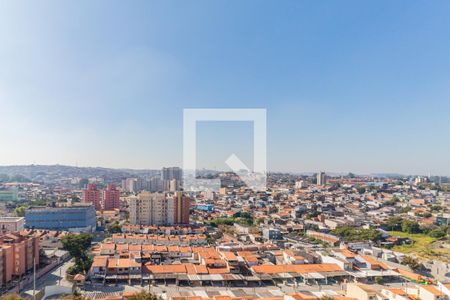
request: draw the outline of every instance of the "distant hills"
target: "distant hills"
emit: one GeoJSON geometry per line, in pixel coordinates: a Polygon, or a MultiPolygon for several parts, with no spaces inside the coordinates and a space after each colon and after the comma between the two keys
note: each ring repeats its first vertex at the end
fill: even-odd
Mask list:
{"type": "Polygon", "coordinates": [[[79,167],[60,165],[12,165],[10,166],[0,166],[0,176],[19,177],[24,177],[27,179],[34,181],[46,181],[59,178],[84,178],[99,177],[111,180],[117,180],[123,178],[137,176],[151,176],[160,174],[160,170],[149,170],[117,169],[98,167],[79,167]]]}

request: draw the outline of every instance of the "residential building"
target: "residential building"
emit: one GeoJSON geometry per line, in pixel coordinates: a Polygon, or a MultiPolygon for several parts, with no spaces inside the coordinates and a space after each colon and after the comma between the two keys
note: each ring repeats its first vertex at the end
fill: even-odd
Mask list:
{"type": "Polygon", "coordinates": [[[39,238],[32,235],[22,234],[16,232],[14,233],[9,233],[0,235],[0,285],[3,286],[14,278],[18,278],[24,275],[28,271],[33,269],[34,264],[39,266],[39,238]]]}
{"type": "Polygon", "coordinates": [[[102,191],[103,209],[106,210],[111,210],[120,208],[120,192],[116,187],[114,184],[108,184],[106,189],[102,191]]]}
{"type": "Polygon", "coordinates": [[[190,208],[190,201],[189,197],[188,197],[181,192],[177,192],[174,196],[173,198],[174,204],[174,224],[189,224],[190,208]]]}
{"type": "Polygon", "coordinates": [[[163,193],[158,193],[142,192],[136,197],[132,197],[129,202],[130,218],[131,224],[146,225],[160,225],[183,224],[189,224],[189,219],[190,199],[180,192],[167,196],[163,193]]]}
{"type": "Polygon", "coordinates": [[[170,180],[174,179],[180,182],[181,182],[182,178],[182,169],[178,167],[164,167],[161,174],[162,176],[161,180],[170,180]]]}
{"type": "Polygon", "coordinates": [[[420,299],[425,300],[441,300],[448,299],[448,296],[441,290],[433,286],[420,286],[419,289],[419,295],[420,299]]]}
{"type": "Polygon", "coordinates": [[[137,179],[135,178],[127,178],[123,180],[122,181],[122,190],[126,191],[127,192],[133,193],[137,191],[137,179]]]}
{"type": "Polygon", "coordinates": [[[385,297],[380,297],[381,293],[371,286],[366,284],[358,283],[348,283],[346,287],[346,296],[349,297],[361,300],[375,300],[382,299],[385,297]]]}
{"type": "Polygon", "coordinates": [[[306,181],[302,180],[300,181],[296,181],[295,184],[295,188],[298,189],[302,189],[307,187],[308,185],[308,183],[306,181]]]}
{"type": "Polygon", "coordinates": [[[326,185],[326,176],[325,172],[319,172],[317,175],[317,185],[322,186],[322,185],[326,185]]]}
{"type": "Polygon", "coordinates": [[[102,210],[103,207],[102,202],[102,198],[101,191],[96,188],[98,187],[94,184],[88,184],[86,189],[84,190],[83,191],[83,202],[85,203],[89,203],[93,204],[96,210],[102,210]]]}
{"type": "MultiPolygon", "coordinates": [[[[130,224],[149,225],[161,225],[168,224],[168,215],[167,211],[170,209],[164,193],[158,193],[142,192],[136,197],[130,198],[129,208],[130,212],[130,224]]],[[[173,205],[171,208],[173,212],[173,205]]]]}
{"type": "Polygon", "coordinates": [[[161,174],[161,178],[163,182],[163,186],[165,191],[175,191],[180,189],[182,180],[182,169],[178,167],[170,167],[166,168],[167,167],[163,168],[161,174]]]}
{"type": "Polygon", "coordinates": [[[163,190],[163,183],[160,177],[151,177],[149,183],[149,191],[154,192],[164,191],[163,190]]]}
{"type": "Polygon", "coordinates": [[[282,239],[282,235],[280,231],[280,230],[273,228],[264,228],[263,231],[263,235],[264,239],[269,240],[280,240],[282,239]]]}
{"type": "Polygon", "coordinates": [[[0,231],[7,231],[11,232],[16,231],[20,231],[24,229],[25,222],[25,218],[23,217],[0,217],[0,231]]]}

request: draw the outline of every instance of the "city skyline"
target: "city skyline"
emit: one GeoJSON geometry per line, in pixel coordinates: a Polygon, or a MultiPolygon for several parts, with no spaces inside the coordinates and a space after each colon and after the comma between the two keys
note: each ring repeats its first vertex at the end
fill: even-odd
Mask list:
{"type": "MultiPolygon", "coordinates": [[[[356,176],[383,177],[397,177],[402,176],[409,177],[413,176],[436,177],[450,177],[450,174],[434,174],[430,172],[426,173],[406,173],[384,172],[378,172],[360,173],[349,170],[336,171],[332,170],[320,169],[318,170],[283,171],[275,170],[267,170],[267,173],[278,174],[290,174],[295,175],[316,176],[317,174],[324,173],[328,176],[345,176],[352,174],[356,176]]],[[[117,171],[150,172],[161,172],[157,174],[148,175],[148,177],[161,179],[161,174],[164,168],[179,168],[183,170],[181,166],[164,166],[161,168],[118,168],[98,166],[81,166],[58,164],[45,165],[35,164],[30,164],[26,165],[0,165],[0,169],[13,167],[13,168],[30,167],[65,167],[72,168],[95,169],[103,169],[117,171]]],[[[200,168],[196,170],[196,172],[201,172],[233,173],[233,170],[200,168]]],[[[134,178],[131,175],[130,179],[135,179],[143,175],[136,174],[134,178]]],[[[12,174],[21,175],[20,172],[5,172],[12,174]]],[[[3,174],[2,171],[0,170],[0,174],[3,174]]]]}
{"type": "MultiPolygon", "coordinates": [[[[267,161],[269,170],[291,172],[328,170],[332,172],[424,174],[447,175],[450,169],[448,130],[450,121],[446,114],[450,107],[448,84],[450,43],[447,38],[449,3],[441,1],[432,6],[419,2],[392,2],[362,3],[350,0],[348,4],[293,2],[282,6],[277,3],[248,1],[236,9],[225,1],[201,2],[194,4],[167,2],[136,2],[132,7],[116,2],[41,3],[8,1],[0,3],[0,101],[2,117],[0,124],[0,165],[56,164],[140,169],[182,166],[182,116],[184,108],[267,108],[267,161]]],[[[224,159],[234,152],[247,164],[251,159],[251,128],[246,124],[225,125],[220,124],[200,125],[199,156],[204,167],[222,169],[224,159]]]]}

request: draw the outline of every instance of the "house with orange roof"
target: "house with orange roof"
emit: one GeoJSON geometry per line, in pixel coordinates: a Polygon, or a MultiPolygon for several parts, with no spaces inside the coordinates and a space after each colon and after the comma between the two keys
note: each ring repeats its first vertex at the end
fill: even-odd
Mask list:
{"type": "Polygon", "coordinates": [[[132,259],[126,258],[108,258],[107,263],[106,270],[106,274],[107,278],[113,276],[120,276],[119,279],[130,279],[130,275],[140,276],[141,272],[141,264],[132,259]]]}
{"type": "Polygon", "coordinates": [[[116,244],[114,243],[103,243],[101,246],[100,251],[100,255],[114,255],[116,251],[116,244]]]}
{"type": "Polygon", "coordinates": [[[283,253],[284,262],[288,264],[303,264],[305,263],[305,259],[303,256],[295,254],[292,250],[284,250],[283,253]]]}
{"type": "Polygon", "coordinates": [[[355,260],[357,255],[351,251],[347,249],[340,249],[338,250],[334,250],[332,251],[335,256],[345,260],[351,263],[353,263],[355,260]]]}
{"type": "Polygon", "coordinates": [[[368,266],[366,267],[372,270],[385,270],[389,269],[387,265],[384,263],[377,260],[373,257],[368,255],[360,255],[356,258],[358,258],[358,260],[363,262],[368,266]]]}
{"type": "Polygon", "coordinates": [[[385,296],[388,300],[411,300],[418,299],[418,288],[417,288],[413,286],[406,286],[401,288],[395,287],[388,287],[384,288],[381,290],[381,294],[385,296]]]}
{"type": "Polygon", "coordinates": [[[434,286],[430,285],[420,285],[419,287],[419,291],[418,295],[421,300],[447,300],[448,296],[441,290],[434,286]]]}
{"type": "Polygon", "coordinates": [[[346,288],[346,296],[348,297],[355,298],[359,300],[379,300],[386,299],[386,297],[381,294],[381,290],[378,289],[371,285],[364,284],[360,283],[347,283],[346,288]]]}
{"type": "Polygon", "coordinates": [[[284,296],[284,300],[316,300],[319,298],[316,296],[303,293],[292,293],[294,294],[289,294],[284,296]]]}
{"type": "Polygon", "coordinates": [[[242,257],[245,263],[250,267],[258,265],[258,259],[257,255],[253,252],[249,251],[238,251],[237,253],[239,257],[242,257]]]}
{"type": "Polygon", "coordinates": [[[437,284],[437,288],[445,294],[450,298],[450,283],[446,283],[438,282],[437,284]]]}
{"type": "Polygon", "coordinates": [[[95,256],[92,263],[90,272],[93,276],[97,276],[102,277],[106,274],[106,269],[108,261],[108,256],[95,256]]]}

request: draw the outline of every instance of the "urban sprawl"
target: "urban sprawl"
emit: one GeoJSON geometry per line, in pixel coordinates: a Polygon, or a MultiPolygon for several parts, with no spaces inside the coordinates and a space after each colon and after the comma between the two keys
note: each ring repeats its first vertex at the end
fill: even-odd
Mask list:
{"type": "Polygon", "coordinates": [[[267,173],[267,188],[261,192],[252,190],[234,173],[202,170],[199,177],[220,179],[221,186],[218,191],[183,191],[183,171],[176,166],[157,170],[124,170],[32,165],[0,167],[0,286],[2,295],[15,294],[32,299],[58,299],[75,295],[81,299],[130,299],[217,300],[253,299],[300,300],[330,299],[341,300],[450,300],[450,184],[447,177],[385,174],[372,175],[317,173],[305,174],[267,173]]]}

